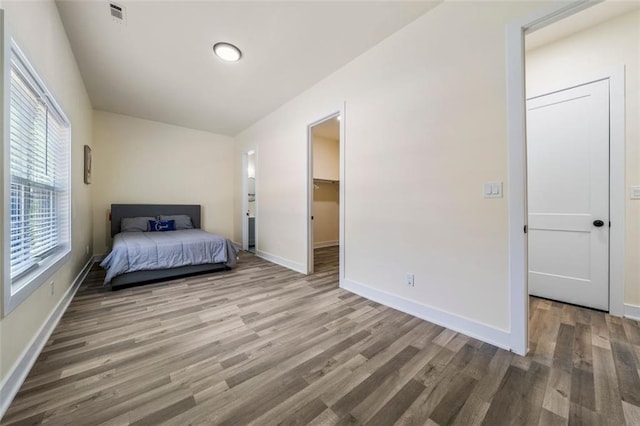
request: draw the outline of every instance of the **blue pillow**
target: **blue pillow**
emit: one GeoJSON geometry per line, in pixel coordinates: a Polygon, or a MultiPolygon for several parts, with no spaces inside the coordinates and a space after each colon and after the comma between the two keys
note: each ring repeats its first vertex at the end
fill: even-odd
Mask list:
{"type": "Polygon", "coordinates": [[[149,231],[152,232],[175,231],[175,220],[167,220],[163,221],[159,220],[149,220],[149,231]]]}

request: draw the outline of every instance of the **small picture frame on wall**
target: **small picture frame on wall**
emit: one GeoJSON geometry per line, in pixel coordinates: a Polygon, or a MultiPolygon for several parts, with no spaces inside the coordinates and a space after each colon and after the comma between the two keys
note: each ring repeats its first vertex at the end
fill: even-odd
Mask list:
{"type": "Polygon", "coordinates": [[[92,154],[91,149],[88,145],[84,145],[84,183],[86,184],[90,184],[91,182],[92,158],[92,154]]]}

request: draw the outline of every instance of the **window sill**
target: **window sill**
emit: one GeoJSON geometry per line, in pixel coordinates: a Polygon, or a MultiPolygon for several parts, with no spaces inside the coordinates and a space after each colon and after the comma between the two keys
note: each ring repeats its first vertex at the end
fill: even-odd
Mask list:
{"type": "Polygon", "coordinates": [[[71,251],[69,247],[60,253],[53,256],[43,262],[35,269],[19,279],[16,283],[12,283],[10,279],[5,279],[5,284],[3,317],[5,317],[39,288],[55,273],[67,262],[70,257],[71,251]]]}

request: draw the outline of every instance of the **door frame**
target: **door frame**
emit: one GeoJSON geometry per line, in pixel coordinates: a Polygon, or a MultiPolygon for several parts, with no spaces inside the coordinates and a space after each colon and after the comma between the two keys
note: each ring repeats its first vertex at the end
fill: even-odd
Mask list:
{"type": "MultiPolygon", "coordinates": [[[[536,14],[515,21],[507,25],[506,36],[508,155],[508,212],[510,323],[511,349],[521,355],[526,355],[528,348],[528,237],[523,230],[527,223],[526,132],[525,52],[524,45],[525,33],[535,31],[594,5],[599,2],[581,0],[568,4],[556,4],[548,5],[536,14]]],[[[619,316],[624,313],[624,260],[625,152],[624,141],[625,135],[624,66],[619,66],[612,70],[581,79],[583,83],[591,78],[595,80],[610,78],[610,218],[611,224],[609,242],[609,313],[619,316]]]]}
{"type": "Polygon", "coordinates": [[[313,196],[314,192],[313,171],[313,137],[312,130],[315,126],[335,117],[340,117],[339,134],[339,224],[339,284],[342,285],[345,274],[345,189],[345,127],[346,119],[345,115],[346,105],[344,102],[341,106],[333,109],[330,113],[324,115],[319,119],[307,125],[307,176],[306,195],[307,199],[306,220],[306,236],[307,240],[306,249],[306,270],[308,275],[314,273],[314,256],[313,223],[313,196]]]}
{"type": "MultiPolygon", "coordinates": [[[[255,168],[254,172],[256,184],[257,182],[257,148],[251,148],[242,153],[242,186],[241,191],[242,209],[241,213],[242,235],[242,249],[248,252],[249,244],[249,218],[247,215],[249,209],[248,190],[248,158],[251,154],[255,155],[255,168]]],[[[254,234],[255,243],[254,248],[257,254],[258,249],[257,226],[258,228],[257,218],[258,216],[257,211],[258,207],[257,194],[257,189],[256,191],[254,205],[256,221],[255,222],[255,236],[254,234]]]]}

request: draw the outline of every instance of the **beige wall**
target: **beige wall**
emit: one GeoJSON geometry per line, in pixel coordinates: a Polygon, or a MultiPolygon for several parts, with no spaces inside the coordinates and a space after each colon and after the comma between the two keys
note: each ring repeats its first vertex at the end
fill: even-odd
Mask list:
{"type": "Polygon", "coordinates": [[[626,154],[625,171],[626,175],[625,236],[625,304],[640,305],[640,223],[640,200],[629,200],[630,186],[640,186],[640,11],[634,11],[558,41],[527,52],[526,62],[527,70],[527,90],[529,95],[541,94],[549,90],[557,89],[559,84],[568,81],[574,81],[595,72],[606,71],[624,64],[626,68],[625,88],[626,92],[626,154]]]}
{"type": "MultiPolygon", "coordinates": [[[[337,183],[318,182],[314,187],[313,199],[314,231],[314,245],[326,245],[337,242],[339,238],[339,187],[337,183]]],[[[330,139],[314,135],[312,140],[313,152],[313,171],[314,179],[339,180],[339,140],[330,139]]]]}
{"type": "MultiPolygon", "coordinates": [[[[337,183],[317,182],[314,187],[313,200],[313,209],[314,245],[326,245],[337,242],[339,238],[339,187],[337,183]]],[[[339,141],[318,136],[313,136],[313,171],[314,179],[339,180],[339,141]]]]}
{"type": "MultiPolygon", "coordinates": [[[[313,201],[313,209],[314,245],[325,246],[339,241],[339,186],[335,183],[319,182],[314,186],[313,201]]],[[[314,135],[312,140],[313,144],[313,171],[314,179],[339,180],[339,140],[330,139],[314,135]]]]}
{"type": "Polygon", "coordinates": [[[254,195],[249,197],[248,205],[249,213],[249,217],[255,217],[255,206],[256,182],[255,178],[256,174],[255,153],[247,155],[247,163],[248,169],[247,171],[249,180],[248,181],[248,193],[254,195]]]}
{"type": "MultiPolygon", "coordinates": [[[[4,1],[0,4],[5,10],[5,22],[9,33],[15,40],[55,98],[71,122],[71,146],[72,234],[72,254],[70,260],[52,276],[55,283],[55,294],[51,297],[48,285],[43,285],[7,316],[0,320],[0,384],[12,372],[16,362],[35,336],[89,258],[85,251],[87,245],[91,251],[92,241],[91,193],[94,188],[83,183],[83,144],[92,145],[92,125],[91,106],[55,5],[53,1],[22,2],[4,1]]],[[[2,250],[8,249],[3,243],[2,250]]]]}
{"type": "Polygon", "coordinates": [[[339,140],[335,139],[330,139],[318,136],[313,136],[313,174],[315,179],[339,180],[340,176],[339,169],[339,140]]]}
{"type": "Polygon", "coordinates": [[[202,204],[202,228],[230,238],[233,227],[232,209],[233,205],[233,176],[232,172],[233,138],[196,130],[100,111],[94,111],[93,185],[94,189],[94,236],[96,253],[106,253],[111,243],[108,215],[112,203],[202,204]]]}
{"type": "Polygon", "coordinates": [[[317,246],[325,246],[339,243],[339,183],[317,182],[314,188],[313,216],[314,216],[313,224],[314,228],[314,244],[317,246]]]}
{"type": "Polygon", "coordinates": [[[345,102],[345,192],[345,278],[388,294],[503,331],[509,331],[507,199],[482,199],[482,182],[503,181],[507,192],[507,124],[505,70],[505,24],[539,10],[541,4],[518,2],[445,2],[392,36],[237,136],[236,173],[240,175],[241,152],[249,147],[259,147],[260,193],[259,241],[262,250],[296,265],[306,265],[306,126],[336,111],[345,102]],[[415,273],[415,288],[404,286],[405,273],[415,273]]]}

